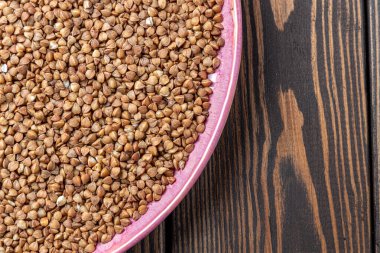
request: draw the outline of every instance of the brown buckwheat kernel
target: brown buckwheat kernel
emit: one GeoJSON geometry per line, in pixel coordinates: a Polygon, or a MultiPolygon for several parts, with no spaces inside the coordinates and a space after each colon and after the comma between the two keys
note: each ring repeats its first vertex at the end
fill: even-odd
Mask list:
{"type": "Polygon", "coordinates": [[[225,42],[221,37],[223,18],[221,12],[224,0],[0,0],[0,252],[94,252],[97,243],[106,243],[131,223],[131,219],[137,220],[148,211],[150,202],[160,200],[168,185],[175,183],[175,171],[183,169],[199,135],[205,131],[205,123],[210,105],[211,81],[207,78],[222,64],[216,55],[225,42]]]}

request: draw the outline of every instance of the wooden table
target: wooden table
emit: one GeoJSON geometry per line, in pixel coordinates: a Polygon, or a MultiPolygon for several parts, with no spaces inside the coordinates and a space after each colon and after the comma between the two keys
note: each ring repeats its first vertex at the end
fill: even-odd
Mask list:
{"type": "Polygon", "coordinates": [[[380,0],[243,0],[244,46],[239,84],[228,122],[215,153],[197,184],[172,215],[146,239],[133,248],[130,252],[201,252],[205,253],[234,252],[370,252],[378,249],[380,242],[379,175],[380,113],[380,0]]]}

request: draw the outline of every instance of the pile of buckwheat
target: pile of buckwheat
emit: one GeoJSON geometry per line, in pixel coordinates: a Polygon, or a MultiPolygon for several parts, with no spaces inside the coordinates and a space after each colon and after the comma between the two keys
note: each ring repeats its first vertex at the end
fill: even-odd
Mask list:
{"type": "Polygon", "coordinates": [[[208,78],[221,63],[216,54],[225,43],[221,37],[223,0],[2,0],[0,6],[0,252],[94,252],[97,243],[107,243],[133,221],[146,214],[149,202],[160,200],[168,185],[175,182],[174,172],[183,169],[198,137],[204,130],[210,104],[211,82],[208,78]]]}

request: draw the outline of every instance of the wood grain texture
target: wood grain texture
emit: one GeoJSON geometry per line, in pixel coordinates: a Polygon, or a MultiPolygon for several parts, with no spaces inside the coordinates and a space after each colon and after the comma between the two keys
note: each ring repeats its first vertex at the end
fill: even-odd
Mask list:
{"type": "Polygon", "coordinates": [[[319,210],[316,191],[310,171],[308,160],[306,153],[302,129],[304,122],[303,114],[299,109],[295,96],[292,90],[287,90],[289,91],[284,93],[280,90],[279,99],[279,104],[281,115],[283,129],[278,139],[276,147],[277,151],[274,164],[273,179],[273,183],[275,194],[276,228],[277,226],[277,252],[282,252],[283,225],[285,212],[284,211],[284,201],[286,197],[284,193],[284,184],[281,173],[284,168],[281,164],[290,160],[292,166],[291,166],[298,181],[303,184],[303,187],[306,191],[307,200],[312,212],[316,232],[321,243],[321,252],[327,252],[326,241],[322,228],[321,220],[319,214],[319,210]]]}
{"type": "Polygon", "coordinates": [[[369,64],[368,68],[369,72],[369,76],[371,107],[371,131],[372,149],[373,185],[374,215],[375,247],[375,252],[380,252],[380,177],[380,122],[380,24],[379,20],[380,10],[380,3],[376,0],[369,0],[367,6],[368,35],[368,60],[369,64]]]}
{"type": "Polygon", "coordinates": [[[294,0],[271,0],[271,6],[277,28],[282,31],[284,30],[284,26],[293,10],[294,10],[294,0]]]}
{"type": "Polygon", "coordinates": [[[128,253],[162,253],[166,252],[166,237],[169,233],[166,229],[166,223],[164,222],[154,230],[150,235],[140,242],[130,250],[129,249],[128,253]]]}
{"type": "MultiPolygon", "coordinates": [[[[165,223],[166,235],[164,252],[266,252],[371,252],[372,246],[370,167],[369,154],[367,84],[366,66],[365,15],[364,0],[314,0],[308,1],[294,0],[292,8],[283,7],[286,1],[243,0],[244,48],[238,89],[228,122],[217,148],[205,171],[193,189],[165,223]],[[279,4],[276,11],[272,4],[279,4]]],[[[150,248],[143,252],[156,252],[157,248],[150,248]]],[[[372,78],[379,81],[380,73],[377,69],[379,75],[372,78]]]]}

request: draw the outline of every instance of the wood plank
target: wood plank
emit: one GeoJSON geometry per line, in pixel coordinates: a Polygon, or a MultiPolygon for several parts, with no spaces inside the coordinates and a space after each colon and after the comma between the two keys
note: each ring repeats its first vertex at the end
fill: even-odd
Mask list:
{"type": "Polygon", "coordinates": [[[379,153],[380,145],[380,135],[379,131],[380,121],[380,22],[379,24],[380,6],[379,1],[375,0],[369,0],[367,7],[368,35],[368,46],[369,78],[371,97],[370,95],[371,103],[371,117],[372,155],[373,181],[374,207],[374,211],[375,251],[380,253],[380,185],[380,151],[379,153]]]}
{"type": "Polygon", "coordinates": [[[166,237],[167,233],[166,228],[166,223],[164,222],[159,226],[147,237],[143,240],[141,241],[131,249],[126,252],[128,253],[162,253],[166,252],[166,237]]]}
{"type": "Polygon", "coordinates": [[[166,252],[371,252],[371,222],[370,177],[367,111],[365,46],[363,21],[364,1],[355,0],[285,1],[243,0],[244,24],[244,52],[239,85],[228,123],[218,147],[204,173],[194,188],[173,214],[170,242],[166,252]]]}

